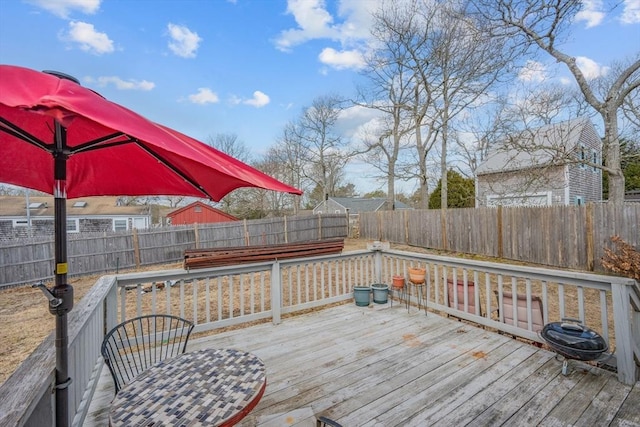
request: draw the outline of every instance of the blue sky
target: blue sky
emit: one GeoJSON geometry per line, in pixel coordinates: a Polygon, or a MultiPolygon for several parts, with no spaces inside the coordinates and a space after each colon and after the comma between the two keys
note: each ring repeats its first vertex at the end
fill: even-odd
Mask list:
{"type": "MultiPolygon", "coordinates": [[[[0,62],[42,70],[49,69],[65,72],[79,78],[83,84],[151,119],[202,140],[220,133],[237,134],[257,158],[273,144],[287,122],[296,118],[318,96],[334,93],[353,97],[368,39],[370,20],[368,14],[379,5],[375,0],[54,0],[0,0],[0,62]]],[[[612,61],[624,59],[640,50],[640,0],[624,0],[612,11],[608,11],[608,2],[591,0],[573,25],[566,51],[579,57],[579,65],[594,76],[604,73],[612,61]]],[[[550,72],[556,65],[546,56],[540,54],[521,78],[534,84],[547,75],[571,85],[567,71],[550,72]]],[[[344,125],[354,129],[371,117],[355,109],[345,113],[344,125]]],[[[361,179],[363,175],[354,165],[350,174],[361,178],[355,183],[364,192],[380,187],[361,179]]]]}

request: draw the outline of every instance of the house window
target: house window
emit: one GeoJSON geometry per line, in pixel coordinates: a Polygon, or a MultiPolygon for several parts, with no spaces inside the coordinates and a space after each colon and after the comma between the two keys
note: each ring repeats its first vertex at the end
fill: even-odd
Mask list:
{"type": "Polygon", "coordinates": [[[26,220],[13,220],[13,227],[24,227],[28,226],[28,221],[26,220]]]}
{"type": "Polygon", "coordinates": [[[146,218],[133,218],[133,228],[139,229],[143,229],[147,228],[147,223],[145,219],[146,218]]]}
{"type": "Polygon", "coordinates": [[[67,219],[66,224],[66,228],[68,233],[78,233],[79,231],[79,220],[77,219],[67,219]]]}
{"type": "Polygon", "coordinates": [[[201,213],[202,211],[202,207],[200,206],[195,206],[194,208],[194,212],[197,213],[201,213]]]}
{"type": "Polygon", "coordinates": [[[575,205],[579,206],[584,205],[584,200],[582,196],[575,196],[575,205]]]}
{"type": "Polygon", "coordinates": [[[128,220],[126,219],[114,219],[113,222],[114,231],[118,232],[119,231],[127,231],[128,227],[128,220]]]}
{"type": "Polygon", "coordinates": [[[586,162],[588,161],[587,156],[587,152],[586,147],[582,144],[580,144],[579,149],[579,154],[580,168],[585,168],[586,166],[586,162]]]}
{"type": "Polygon", "coordinates": [[[596,150],[592,150],[592,157],[591,161],[593,165],[592,167],[594,172],[597,172],[598,168],[597,169],[597,165],[599,165],[598,160],[598,154],[596,150]]]}

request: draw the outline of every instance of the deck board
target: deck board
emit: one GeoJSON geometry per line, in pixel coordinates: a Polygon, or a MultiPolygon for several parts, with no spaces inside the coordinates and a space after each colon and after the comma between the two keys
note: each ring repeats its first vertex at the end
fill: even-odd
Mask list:
{"type": "MultiPolygon", "coordinates": [[[[278,425],[313,426],[313,415],[325,415],[347,426],[506,425],[639,425],[640,386],[630,387],[619,383],[614,374],[579,362],[571,362],[574,367],[568,376],[561,375],[562,362],[553,353],[472,325],[413,308],[409,314],[403,305],[362,307],[347,304],[284,319],[280,325],[262,324],[189,340],[188,351],[211,347],[231,347],[253,352],[262,359],[267,367],[267,388],[259,404],[239,425],[269,427],[278,425]]],[[[113,394],[110,378],[103,373],[85,426],[106,426],[107,405],[113,394]]]]}

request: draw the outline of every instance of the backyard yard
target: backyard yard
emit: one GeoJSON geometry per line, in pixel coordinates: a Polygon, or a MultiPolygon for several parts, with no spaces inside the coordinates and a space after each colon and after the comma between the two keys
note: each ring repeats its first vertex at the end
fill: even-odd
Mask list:
{"type": "MultiPolygon", "coordinates": [[[[0,290],[0,340],[3,344],[0,350],[0,383],[4,382],[13,372],[18,365],[32,352],[55,327],[54,317],[49,313],[47,303],[41,291],[27,286],[0,290]]],[[[76,303],[83,297],[96,282],[100,275],[92,275],[83,277],[71,278],[69,282],[74,288],[74,299],[76,303]]],[[[366,249],[367,241],[355,239],[345,239],[345,251],[366,249]]],[[[182,268],[182,262],[147,267],[137,271],[150,270],[158,270],[182,268]]],[[[46,284],[51,287],[52,283],[46,284]]]]}
{"type": "MultiPolygon", "coordinates": [[[[55,322],[53,316],[49,314],[45,298],[39,290],[26,286],[0,291],[0,324],[14,326],[0,328],[0,339],[4,344],[0,352],[0,382],[4,382],[16,368],[42,341],[54,328],[55,322]]],[[[156,294],[149,294],[140,301],[144,312],[165,311],[168,296],[174,311],[182,302],[186,317],[193,318],[193,310],[197,309],[198,323],[205,323],[211,320],[202,317],[211,315],[211,319],[228,317],[230,310],[234,312],[234,318],[243,313],[253,312],[252,304],[270,304],[268,277],[253,274],[234,279],[224,278],[216,279],[223,281],[223,285],[212,283],[212,290],[217,289],[226,295],[218,299],[222,301],[231,301],[231,307],[226,303],[218,308],[208,302],[217,298],[213,294],[209,300],[202,290],[197,296],[187,293],[181,296],[179,287],[166,290],[158,290],[156,294]],[[262,302],[255,299],[255,295],[262,295],[262,302]],[[228,298],[231,291],[234,298],[228,298]]],[[[295,277],[296,271],[290,270],[283,278],[282,291],[284,301],[300,299],[297,288],[293,283],[303,280],[310,280],[318,282],[331,281],[327,276],[322,277],[319,269],[318,275],[310,278],[295,277]]],[[[601,323],[598,293],[591,289],[586,289],[584,298],[586,302],[585,322],[596,330],[601,323]]],[[[489,310],[493,319],[497,314],[497,306],[487,307],[486,289],[498,289],[495,277],[482,274],[474,277],[470,273],[468,281],[475,280],[479,288],[481,304],[485,313],[489,310]]],[[[74,295],[76,304],[96,282],[98,275],[70,279],[70,284],[74,286],[74,295]]],[[[548,298],[549,318],[557,318],[559,309],[557,305],[558,297],[555,288],[550,288],[548,298]]],[[[356,239],[345,239],[344,252],[366,249],[368,241],[356,239]]],[[[137,304],[135,292],[127,292],[127,317],[133,316],[137,304]]],[[[166,270],[183,268],[181,262],[147,267],[143,270],[166,270]]],[[[433,251],[402,245],[392,245],[392,249],[423,253],[435,253],[433,251]]],[[[542,291],[541,283],[531,283],[533,295],[541,295],[542,291]]],[[[564,298],[574,299],[575,288],[566,288],[564,298]]],[[[509,293],[512,283],[505,278],[504,290],[509,293]]],[[[569,311],[564,314],[571,317],[580,317],[578,312],[569,311]]],[[[610,345],[613,350],[615,338],[612,333],[609,337],[610,345]]],[[[324,286],[319,286],[316,292],[324,292],[324,286]]],[[[608,306],[608,316],[612,316],[613,310],[608,306]]],[[[350,269],[360,269],[356,263],[350,269]]],[[[462,280],[462,273],[458,272],[458,280],[462,280]]],[[[206,335],[213,333],[209,331],[197,335],[206,335]]],[[[338,269],[329,274],[338,275],[338,269]]],[[[388,265],[384,268],[390,270],[394,267],[388,265]]],[[[217,328],[215,332],[220,332],[225,329],[217,328]]],[[[210,287],[207,283],[202,289],[210,287]]],[[[452,273],[448,272],[450,279],[452,273]]]]}

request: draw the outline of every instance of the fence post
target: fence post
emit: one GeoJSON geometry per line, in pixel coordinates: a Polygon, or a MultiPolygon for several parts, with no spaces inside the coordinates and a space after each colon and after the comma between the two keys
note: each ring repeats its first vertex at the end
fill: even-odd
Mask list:
{"type": "Polygon", "coordinates": [[[272,322],[276,325],[281,323],[282,294],[281,293],[281,272],[279,262],[275,261],[272,265],[271,280],[271,300],[272,322]]]}
{"type": "Polygon", "coordinates": [[[134,255],[134,259],[136,267],[137,268],[139,268],[141,263],[140,256],[140,252],[138,235],[137,230],[136,228],[133,228],[133,237],[134,255]]]}
{"type": "Polygon", "coordinates": [[[403,218],[405,233],[405,244],[409,245],[409,227],[408,223],[409,221],[408,216],[408,212],[407,210],[403,210],[403,218]]]}
{"type": "Polygon", "coordinates": [[[636,369],[632,345],[634,339],[631,328],[631,310],[630,297],[631,287],[623,284],[612,283],[612,301],[614,317],[614,326],[616,341],[616,347],[615,351],[617,360],[618,380],[624,384],[633,385],[636,381],[636,369]]]}
{"type": "Polygon", "coordinates": [[[200,243],[199,234],[198,223],[194,223],[194,231],[195,243],[195,247],[196,249],[200,249],[200,243]]]}
{"type": "Polygon", "coordinates": [[[288,243],[288,238],[287,221],[287,216],[285,215],[283,216],[284,226],[284,239],[285,243],[288,243]]]}
{"type": "Polygon", "coordinates": [[[586,205],[586,243],[587,269],[590,271],[594,271],[595,264],[594,255],[594,235],[593,216],[593,212],[594,206],[592,201],[586,205]]]}

